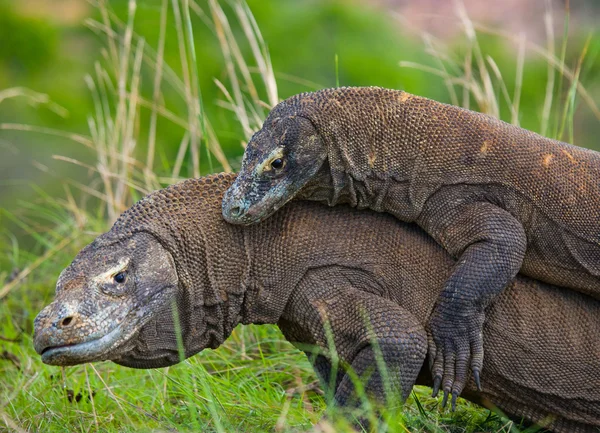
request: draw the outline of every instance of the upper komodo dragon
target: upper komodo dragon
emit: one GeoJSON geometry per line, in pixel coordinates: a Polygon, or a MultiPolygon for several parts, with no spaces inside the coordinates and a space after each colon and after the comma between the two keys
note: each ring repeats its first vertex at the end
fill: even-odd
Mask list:
{"type": "Polygon", "coordinates": [[[390,213],[403,221],[417,223],[458,261],[442,291],[429,325],[430,335],[429,347],[435,395],[440,386],[455,399],[460,392],[467,377],[469,361],[477,383],[483,360],[481,330],[484,308],[518,272],[545,282],[567,287],[600,299],[600,153],[552,140],[485,115],[394,90],[372,87],[328,89],[294,96],[277,105],[248,144],[239,176],[224,198],[223,214],[227,221],[239,224],[249,224],[264,220],[294,196],[326,202],[331,206],[341,203],[390,213]]]}
{"type": "MultiPolygon", "coordinates": [[[[433,385],[424,364],[427,342],[424,328],[453,265],[453,259],[417,226],[400,223],[389,215],[371,212],[357,212],[343,205],[333,209],[310,202],[295,202],[261,225],[244,227],[227,224],[221,217],[221,198],[234,179],[233,175],[219,175],[197,180],[189,180],[152,194],[124,213],[111,229],[82,250],[58,279],[56,299],[35,318],[34,347],[47,364],[66,365],[109,359],[123,365],[139,368],[161,367],[180,361],[170,307],[175,298],[186,358],[207,347],[218,348],[238,323],[277,323],[289,341],[325,348],[315,361],[315,368],[322,377],[328,376],[327,339],[323,321],[328,320],[339,356],[360,373],[374,367],[372,343],[375,338],[388,368],[390,390],[406,398],[420,371],[419,383],[433,385]]],[[[483,328],[486,357],[481,379],[485,391],[477,394],[473,380],[467,382],[464,395],[474,401],[497,405],[507,414],[543,422],[559,433],[597,433],[600,421],[600,303],[581,294],[519,276],[487,309],[483,328]]],[[[352,402],[352,380],[340,373],[334,399],[342,405],[352,402]]],[[[376,371],[369,379],[366,390],[382,400],[384,387],[376,371]]]]}

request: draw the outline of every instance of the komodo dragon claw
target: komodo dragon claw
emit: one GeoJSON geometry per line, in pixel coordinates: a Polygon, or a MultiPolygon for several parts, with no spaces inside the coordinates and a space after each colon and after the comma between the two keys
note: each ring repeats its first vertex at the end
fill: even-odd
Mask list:
{"type": "Polygon", "coordinates": [[[465,317],[449,317],[438,310],[434,312],[429,325],[429,356],[432,361],[431,367],[433,380],[433,387],[432,396],[436,398],[441,388],[444,392],[442,407],[446,406],[450,393],[452,396],[451,405],[454,411],[457,397],[462,391],[468,379],[469,364],[477,390],[481,391],[480,373],[483,360],[483,351],[482,328],[484,317],[483,313],[470,314],[465,317]]]}

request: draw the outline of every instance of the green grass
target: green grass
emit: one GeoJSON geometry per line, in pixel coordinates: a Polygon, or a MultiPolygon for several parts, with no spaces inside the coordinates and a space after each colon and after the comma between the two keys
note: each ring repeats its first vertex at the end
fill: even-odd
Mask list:
{"type": "MultiPolygon", "coordinates": [[[[135,31],[137,1],[129,0],[127,17],[121,19],[102,3],[98,2],[99,21],[87,21],[90,29],[104,38],[105,56],[86,77],[95,108],[89,117],[89,136],[28,125],[0,124],[0,128],[54,134],[68,139],[90,150],[85,162],[68,155],[56,155],[74,175],[57,175],[64,186],[64,196],[51,198],[36,186],[37,199],[18,203],[17,209],[0,209],[0,227],[15,227],[20,237],[3,228],[0,247],[0,431],[31,432],[107,432],[174,431],[249,432],[352,431],[334,411],[326,420],[321,420],[327,405],[306,357],[286,342],[275,326],[240,326],[218,350],[207,350],[176,366],[160,370],[131,370],[109,362],[60,369],[42,364],[31,343],[32,323],[37,312],[51,300],[57,276],[82,246],[107,229],[115,218],[143,194],[178,180],[182,172],[197,174],[234,168],[239,161],[226,159],[209,118],[205,115],[201,92],[196,83],[202,67],[196,61],[191,15],[199,17],[210,27],[222,52],[224,74],[215,83],[223,93],[219,106],[235,115],[240,127],[239,142],[245,143],[280,96],[266,44],[248,7],[242,1],[228,1],[229,10],[215,0],[207,1],[205,11],[194,2],[160,0],[159,38],[154,47],[135,31]],[[167,160],[156,133],[158,127],[171,127],[182,133],[176,160],[167,160]],[[176,27],[179,65],[167,65],[164,57],[166,13],[176,27]],[[175,91],[188,111],[182,115],[161,96],[166,87],[175,91]],[[242,56],[240,45],[251,46],[251,59],[242,56]],[[88,174],[89,182],[81,183],[77,170],[88,174]],[[153,84],[144,92],[142,78],[153,84]]],[[[450,101],[519,123],[526,48],[544,58],[548,65],[548,86],[542,87],[538,130],[571,138],[578,95],[596,116],[599,110],[577,79],[585,68],[585,48],[573,69],[567,68],[564,49],[554,50],[554,36],[549,33],[548,47],[523,46],[509,80],[501,62],[483,50],[479,38],[509,38],[477,27],[462,13],[466,37],[459,53],[430,37],[424,37],[426,51],[432,56],[434,67],[405,62],[400,65],[433,73],[446,84],[450,101]]],[[[455,413],[439,409],[440,399],[431,398],[429,389],[417,387],[403,409],[389,409],[376,427],[386,432],[510,432],[527,431],[486,409],[461,400],[455,413]]],[[[0,93],[0,98],[29,97],[32,103],[53,104],[43,95],[21,89],[0,93]]],[[[337,57],[332,62],[337,82],[341,74],[337,57]]]]}

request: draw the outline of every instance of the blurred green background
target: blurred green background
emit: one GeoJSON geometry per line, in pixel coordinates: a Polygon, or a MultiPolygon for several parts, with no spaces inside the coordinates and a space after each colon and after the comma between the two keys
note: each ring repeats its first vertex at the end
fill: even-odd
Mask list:
{"type": "MultiPolygon", "coordinates": [[[[64,195],[64,179],[75,179],[86,185],[91,171],[51,157],[61,154],[93,166],[97,157],[84,146],[57,135],[15,130],[12,124],[31,125],[71,133],[90,135],[88,118],[94,115],[93,97],[84,77],[94,74],[97,62],[104,64],[110,47],[94,23],[104,20],[96,3],[79,0],[0,0],[0,93],[0,153],[0,206],[17,216],[23,203],[39,198],[36,185],[49,195],[64,195]],[[46,95],[53,104],[32,101],[21,87],[46,95]]],[[[443,62],[451,75],[458,77],[454,83],[460,98],[468,64],[472,66],[474,79],[479,81],[476,58],[467,59],[474,46],[464,29],[464,21],[453,2],[426,0],[417,3],[391,0],[367,2],[334,0],[250,0],[248,4],[268,49],[281,99],[302,91],[341,85],[374,85],[404,90],[446,102],[453,102],[443,78],[417,69],[400,67],[399,62],[412,62],[438,69],[443,62]]],[[[520,86],[518,117],[521,126],[540,132],[548,71],[548,59],[538,51],[548,50],[547,30],[554,32],[553,54],[574,72],[579,67],[578,77],[593,101],[600,101],[600,35],[593,33],[600,17],[598,1],[570,1],[568,29],[563,1],[509,2],[464,2],[465,13],[474,21],[494,31],[477,31],[477,45],[489,70],[493,70],[489,57],[501,72],[507,90],[511,97],[520,86]],[[528,44],[522,53],[524,63],[521,86],[517,81],[520,59],[518,39],[522,33],[528,44]],[[568,43],[563,45],[563,35],[568,34],[568,43]]],[[[205,113],[232,168],[237,169],[245,138],[235,115],[220,104],[225,98],[214,81],[215,77],[229,87],[227,69],[208,1],[190,2],[198,80],[205,113]]],[[[156,139],[157,153],[153,170],[166,176],[171,171],[184,131],[159,116],[156,139]]],[[[157,50],[162,0],[138,1],[133,20],[134,32],[145,40],[145,49],[157,50]]],[[[573,115],[574,143],[600,150],[598,114],[577,95],[573,115]]],[[[172,4],[168,2],[165,62],[181,77],[179,44],[172,4]]],[[[560,128],[563,103],[568,98],[570,82],[557,76],[553,85],[554,104],[547,135],[555,135],[560,128]]],[[[237,2],[223,1],[219,3],[228,17],[242,55],[253,68],[252,50],[233,11],[237,2]]],[[[171,87],[163,85],[160,99],[177,117],[187,118],[187,101],[171,87]]],[[[135,155],[143,161],[148,129],[149,110],[140,109],[136,125],[139,131],[135,155]]],[[[27,247],[26,230],[0,215],[0,228],[27,247]]],[[[140,93],[152,100],[154,72],[141,67],[140,93]]],[[[123,22],[128,21],[128,1],[101,2],[123,22]]],[[[200,158],[201,174],[220,169],[219,163],[209,164],[208,158],[200,158]]],[[[492,76],[492,92],[502,102],[504,85],[492,76]]],[[[180,176],[193,175],[189,154],[185,157],[180,176]]],[[[511,121],[509,106],[501,102],[499,112],[505,120],[511,121]]],[[[472,94],[470,108],[487,111],[472,94]]],[[[562,139],[570,139],[565,129],[562,139]]]]}

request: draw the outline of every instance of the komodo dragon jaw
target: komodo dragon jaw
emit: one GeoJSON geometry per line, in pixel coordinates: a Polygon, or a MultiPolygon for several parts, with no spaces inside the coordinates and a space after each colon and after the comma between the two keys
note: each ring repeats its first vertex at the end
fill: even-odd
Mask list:
{"type": "Polygon", "coordinates": [[[62,272],[57,283],[56,299],[39,313],[35,320],[34,348],[41,356],[44,363],[52,365],[73,365],[85,362],[116,359],[130,350],[139,331],[176,293],[178,280],[173,258],[152,235],[145,233],[135,233],[131,237],[106,245],[99,245],[96,241],[84,248],[77,256],[71,265],[62,272]]]}
{"type": "Polygon", "coordinates": [[[248,144],[242,164],[242,172],[248,175],[238,177],[223,198],[222,211],[225,221],[235,224],[248,225],[263,221],[292,199],[298,192],[319,170],[326,159],[326,148],[312,123],[306,118],[289,114],[280,118],[281,109],[274,109],[265,122],[263,128],[254,135],[248,144]]]}

